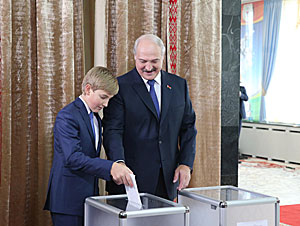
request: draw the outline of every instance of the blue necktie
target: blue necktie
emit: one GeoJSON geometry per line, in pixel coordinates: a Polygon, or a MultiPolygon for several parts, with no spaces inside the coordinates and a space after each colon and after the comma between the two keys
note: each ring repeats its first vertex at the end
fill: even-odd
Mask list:
{"type": "Polygon", "coordinates": [[[94,117],[94,113],[91,111],[89,114],[91,124],[94,136],[95,140],[96,139],[95,132],[94,122],[94,118],[92,117],[94,117]]]}
{"type": "Polygon", "coordinates": [[[155,80],[148,80],[147,82],[150,86],[150,94],[153,101],[154,105],[155,106],[158,118],[160,117],[159,103],[155,92],[154,86],[155,80]]]}

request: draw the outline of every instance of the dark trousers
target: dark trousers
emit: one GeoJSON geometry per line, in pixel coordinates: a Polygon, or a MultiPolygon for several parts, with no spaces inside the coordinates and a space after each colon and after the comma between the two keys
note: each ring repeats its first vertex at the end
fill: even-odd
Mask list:
{"type": "Polygon", "coordinates": [[[161,168],[160,171],[158,182],[155,193],[155,195],[163,198],[168,199],[170,200],[168,195],[167,192],[165,184],[165,179],[164,181],[163,172],[161,168]]]}
{"type": "Polygon", "coordinates": [[[52,220],[54,226],[82,226],[84,225],[83,218],[82,216],[70,215],[63,214],[57,213],[55,213],[51,212],[51,216],[52,220]]]}

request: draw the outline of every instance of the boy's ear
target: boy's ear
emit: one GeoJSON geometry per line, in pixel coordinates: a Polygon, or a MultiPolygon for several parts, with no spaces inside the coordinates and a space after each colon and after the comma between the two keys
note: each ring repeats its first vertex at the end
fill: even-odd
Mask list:
{"type": "Polygon", "coordinates": [[[86,84],[85,89],[85,94],[88,95],[89,95],[92,89],[91,85],[90,84],[86,84]]]}

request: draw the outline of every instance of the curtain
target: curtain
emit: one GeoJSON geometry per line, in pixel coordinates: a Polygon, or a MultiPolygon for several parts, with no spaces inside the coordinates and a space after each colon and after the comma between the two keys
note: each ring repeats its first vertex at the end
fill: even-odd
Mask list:
{"type": "Polygon", "coordinates": [[[190,185],[191,187],[208,186],[215,186],[220,184],[220,178],[221,134],[221,40],[221,8],[222,1],[215,0],[209,1],[190,0],[188,1],[178,1],[179,5],[178,32],[178,42],[177,69],[178,75],[187,79],[191,98],[194,109],[196,113],[196,125],[198,133],[196,140],[196,156],[194,164],[194,169],[190,185]]]}
{"type": "Polygon", "coordinates": [[[268,0],[264,2],[264,12],[263,29],[264,33],[263,38],[263,58],[262,56],[263,61],[262,82],[262,94],[261,98],[260,117],[260,121],[265,121],[266,116],[265,99],[273,73],[275,64],[278,44],[279,31],[280,27],[281,12],[282,4],[282,0],[268,0]]]}
{"type": "Polygon", "coordinates": [[[68,0],[49,1],[45,0],[1,0],[0,6],[1,38],[1,82],[2,91],[1,108],[2,118],[1,122],[2,128],[1,138],[2,144],[0,202],[0,219],[1,225],[18,225],[39,226],[51,225],[49,212],[42,210],[44,205],[49,174],[52,161],[53,149],[53,126],[56,115],[59,110],[81,93],[81,81],[84,73],[82,23],[82,2],[78,0],[74,1],[68,0]]]}
{"type": "Polygon", "coordinates": [[[166,0],[149,0],[133,1],[135,0],[122,1],[106,0],[107,36],[107,55],[106,57],[107,65],[116,75],[120,75],[132,69],[135,65],[132,51],[135,40],[141,35],[147,33],[151,33],[160,37],[166,45],[166,55],[163,69],[187,79],[190,91],[190,94],[197,118],[196,125],[198,131],[196,156],[192,178],[190,185],[193,187],[215,185],[219,185],[220,181],[220,160],[221,120],[220,118],[221,112],[221,1],[216,0],[212,1],[186,0],[188,1],[166,0]],[[130,12],[134,12],[134,17],[130,12]]]}
{"type": "Polygon", "coordinates": [[[300,78],[299,74],[300,68],[299,62],[300,54],[300,28],[299,24],[300,12],[300,0],[283,0],[282,5],[281,18],[277,54],[275,67],[273,72],[272,81],[269,86],[267,95],[265,96],[266,110],[266,121],[279,123],[300,124],[300,105],[295,104],[294,98],[299,96],[299,88],[300,78]]]}
{"type": "Polygon", "coordinates": [[[130,70],[134,67],[133,46],[136,39],[141,35],[147,33],[151,33],[158,36],[166,43],[167,14],[168,0],[146,0],[134,1],[136,0],[121,1],[107,0],[107,41],[107,67],[111,69],[116,75],[120,75],[130,70]],[[131,16],[133,12],[135,16],[131,16]]]}

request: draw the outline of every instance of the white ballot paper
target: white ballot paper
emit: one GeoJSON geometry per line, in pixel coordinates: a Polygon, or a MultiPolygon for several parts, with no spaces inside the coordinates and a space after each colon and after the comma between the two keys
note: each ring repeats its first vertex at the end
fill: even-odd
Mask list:
{"type": "Polygon", "coordinates": [[[140,197],[137,186],[134,174],[130,174],[133,183],[133,187],[127,186],[125,185],[126,192],[128,197],[128,202],[126,210],[133,210],[142,209],[142,205],[140,197]]]}

